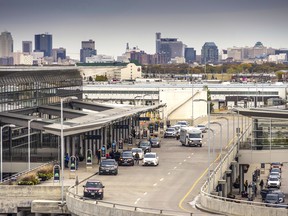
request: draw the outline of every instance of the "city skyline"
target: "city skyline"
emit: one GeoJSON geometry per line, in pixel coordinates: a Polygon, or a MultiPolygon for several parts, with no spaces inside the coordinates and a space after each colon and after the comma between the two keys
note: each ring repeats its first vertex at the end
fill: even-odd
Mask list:
{"type": "Polygon", "coordinates": [[[288,0],[276,0],[272,2],[267,0],[261,0],[234,2],[227,0],[216,1],[210,0],[182,0],[178,1],[166,0],[150,0],[136,2],[131,0],[123,0],[119,1],[111,0],[86,0],[80,2],[76,0],[47,1],[31,0],[22,1],[16,0],[0,0],[0,32],[6,31],[11,32],[14,42],[14,51],[22,51],[22,41],[33,41],[33,51],[35,47],[34,35],[47,32],[53,35],[53,48],[65,47],[67,51],[67,55],[75,59],[80,59],[81,41],[94,40],[97,53],[109,55],[116,57],[125,52],[126,42],[132,47],[136,47],[150,54],[154,54],[156,50],[155,43],[155,32],[161,32],[163,38],[177,38],[189,47],[195,47],[198,56],[205,42],[214,42],[220,50],[235,46],[242,47],[247,46],[251,47],[258,41],[262,42],[264,46],[276,48],[288,48],[288,42],[287,35],[288,31],[285,27],[288,16],[288,0]]]}

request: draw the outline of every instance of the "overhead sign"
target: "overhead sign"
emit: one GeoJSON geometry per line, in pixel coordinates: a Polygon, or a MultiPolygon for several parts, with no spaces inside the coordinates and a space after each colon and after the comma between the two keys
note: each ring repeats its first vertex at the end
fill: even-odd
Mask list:
{"type": "Polygon", "coordinates": [[[150,117],[139,117],[138,120],[141,121],[150,121],[150,117]]]}
{"type": "Polygon", "coordinates": [[[101,135],[84,135],[84,139],[88,139],[89,140],[93,139],[100,140],[101,139],[101,135]]]}

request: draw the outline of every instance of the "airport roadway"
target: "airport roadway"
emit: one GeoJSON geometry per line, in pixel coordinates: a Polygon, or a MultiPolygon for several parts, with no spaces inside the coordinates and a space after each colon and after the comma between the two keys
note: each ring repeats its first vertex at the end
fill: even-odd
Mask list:
{"type": "MultiPolygon", "coordinates": [[[[159,165],[155,167],[137,165],[133,166],[119,166],[119,173],[117,176],[111,175],[95,175],[94,178],[102,181],[105,186],[104,201],[143,208],[148,208],[168,210],[172,213],[175,211],[176,215],[180,215],[179,212],[181,212],[185,215],[191,215],[188,213],[193,213],[193,215],[209,215],[208,213],[202,212],[195,207],[195,203],[198,197],[199,191],[207,176],[208,158],[208,140],[207,142],[208,133],[203,133],[203,147],[187,147],[181,146],[180,141],[172,138],[163,138],[161,148],[152,148],[152,152],[157,152],[160,159],[159,165]]],[[[215,150],[214,159],[218,156],[221,148],[219,132],[220,128],[216,125],[212,127],[216,130],[214,148],[212,142],[212,134],[210,143],[211,149],[210,161],[214,161],[212,151],[215,150]]],[[[225,146],[224,135],[226,140],[226,133],[223,133],[223,142],[225,146]]],[[[226,132],[225,124],[225,120],[222,123],[226,132]]],[[[223,153],[225,151],[223,145],[223,153]]]]}

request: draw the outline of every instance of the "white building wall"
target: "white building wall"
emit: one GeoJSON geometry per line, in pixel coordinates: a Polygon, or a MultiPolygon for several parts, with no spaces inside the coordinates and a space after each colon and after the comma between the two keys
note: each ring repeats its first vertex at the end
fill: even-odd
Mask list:
{"type": "Polygon", "coordinates": [[[132,79],[141,78],[142,76],[142,70],[141,66],[138,66],[133,63],[129,63],[126,68],[121,69],[121,80],[128,80],[132,79]]]}

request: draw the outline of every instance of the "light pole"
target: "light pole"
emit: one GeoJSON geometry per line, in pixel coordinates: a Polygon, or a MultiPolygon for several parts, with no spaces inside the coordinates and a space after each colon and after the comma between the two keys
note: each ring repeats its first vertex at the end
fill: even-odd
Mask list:
{"type": "MultiPolygon", "coordinates": [[[[214,130],[210,128],[209,130],[212,132],[213,136],[213,142],[212,140],[213,144],[213,154],[212,152],[213,157],[212,155],[213,161],[213,173],[215,169],[214,165],[215,155],[215,131],[214,130]]],[[[213,179],[213,189],[214,187],[215,178],[215,174],[214,172],[213,179]]],[[[210,188],[210,180],[209,182],[209,190],[210,188]]]]}
{"type": "Polygon", "coordinates": [[[61,134],[60,132],[61,140],[61,203],[63,206],[64,202],[64,141],[63,124],[63,102],[67,100],[75,99],[79,99],[77,97],[73,96],[69,97],[62,98],[60,99],[61,109],[60,117],[61,121],[61,134]]]}
{"type": "MultiPolygon", "coordinates": [[[[134,106],[136,106],[136,99],[140,97],[141,99],[141,96],[135,96],[134,99],[134,106]]],[[[141,101],[141,100],[140,99],[140,101],[141,101]]]]}
{"type": "Polygon", "coordinates": [[[1,184],[3,180],[3,149],[2,132],[5,127],[11,127],[9,128],[17,127],[13,124],[6,124],[8,125],[1,126],[0,129],[0,143],[1,151],[0,149],[1,155],[1,184]]]}
{"type": "Polygon", "coordinates": [[[215,124],[220,126],[220,141],[221,145],[220,156],[220,165],[221,179],[222,177],[222,124],[218,122],[211,122],[211,124],[215,124]]]}
{"type": "MultiPolygon", "coordinates": [[[[201,101],[206,103],[208,107],[208,179],[207,177],[209,183],[210,181],[210,166],[211,162],[210,153],[211,149],[210,148],[210,136],[211,138],[210,133],[211,133],[210,130],[210,109],[211,101],[208,101],[204,99],[196,99],[193,101],[199,101],[199,102],[201,101]]],[[[210,193],[210,187],[209,185],[208,193],[210,193]]]]}
{"type": "Polygon", "coordinates": [[[226,117],[220,116],[222,117],[217,117],[217,119],[223,119],[227,120],[227,145],[229,145],[229,119],[226,117]]]}
{"type": "Polygon", "coordinates": [[[28,169],[30,172],[31,166],[31,146],[30,142],[31,130],[31,122],[34,121],[42,121],[42,119],[40,118],[35,118],[37,119],[32,119],[28,120],[28,169]]]}

